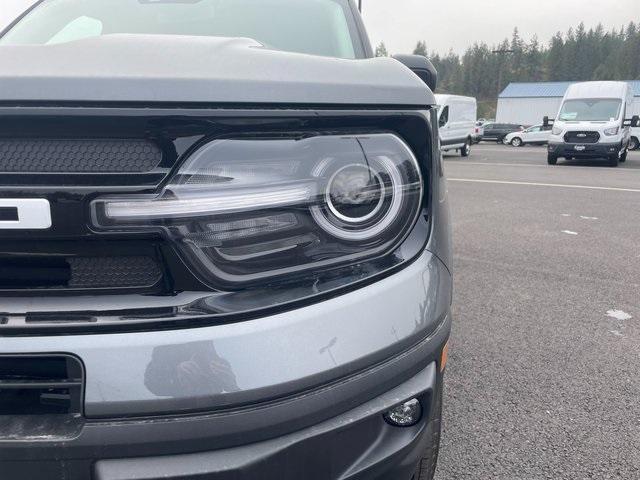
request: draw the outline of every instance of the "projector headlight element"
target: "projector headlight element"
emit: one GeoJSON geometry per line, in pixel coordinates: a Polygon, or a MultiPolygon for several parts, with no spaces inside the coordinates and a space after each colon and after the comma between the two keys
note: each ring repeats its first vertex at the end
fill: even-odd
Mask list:
{"type": "Polygon", "coordinates": [[[410,148],[398,137],[392,134],[341,136],[332,135],[297,138],[236,138],[215,140],[202,146],[185,162],[159,195],[101,198],[92,203],[93,224],[100,230],[123,231],[158,230],[171,240],[184,260],[204,282],[210,285],[239,286],[292,274],[354,263],[386,254],[399,245],[416,221],[423,197],[423,184],[419,165],[410,148]]]}

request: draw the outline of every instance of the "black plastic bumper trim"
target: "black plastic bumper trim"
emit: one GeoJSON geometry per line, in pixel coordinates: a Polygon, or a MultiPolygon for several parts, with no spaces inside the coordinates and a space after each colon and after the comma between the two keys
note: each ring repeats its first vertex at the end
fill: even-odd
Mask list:
{"type": "MultiPolygon", "coordinates": [[[[382,418],[382,413],[402,401],[417,397],[428,405],[437,387],[437,368],[434,362],[403,384],[343,414],[311,427],[285,436],[262,442],[229,449],[184,455],[108,460],[100,460],[95,464],[95,480],[146,480],[175,479],[186,480],[206,478],[214,478],[222,480],[241,478],[254,479],[278,478],[279,480],[304,478],[308,480],[337,478],[344,479],[363,478],[362,474],[369,470],[387,470],[380,465],[389,462],[388,469],[393,470],[394,464],[399,463],[394,453],[409,449],[414,443],[422,440],[422,434],[427,427],[430,414],[414,427],[403,429],[387,426],[382,418]],[[362,456],[352,458],[354,444],[362,444],[362,456]],[[350,458],[340,458],[340,449],[348,452],[350,458]]],[[[366,478],[388,478],[375,475],[366,478]]]]}
{"type": "Polygon", "coordinates": [[[621,143],[613,143],[603,144],[605,143],[591,144],[587,143],[583,144],[567,144],[563,143],[559,144],[555,143],[550,143],[548,146],[548,152],[560,157],[569,156],[578,158],[585,157],[592,157],[594,158],[605,157],[612,154],[617,154],[622,148],[621,143]],[[576,147],[584,147],[584,150],[577,150],[576,147]]]}

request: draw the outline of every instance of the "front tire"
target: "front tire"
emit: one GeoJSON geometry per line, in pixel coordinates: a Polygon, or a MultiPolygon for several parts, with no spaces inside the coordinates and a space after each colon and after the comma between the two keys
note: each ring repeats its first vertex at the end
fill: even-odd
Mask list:
{"type": "Polygon", "coordinates": [[[467,157],[470,155],[471,151],[471,140],[468,139],[465,144],[460,150],[460,153],[462,157],[467,157]]]}
{"type": "Polygon", "coordinates": [[[519,147],[523,146],[523,142],[521,138],[518,137],[514,137],[516,138],[513,138],[511,142],[510,142],[513,147],[519,147]]]}
{"type": "Polygon", "coordinates": [[[557,156],[552,154],[548,154],[548,158],[547,158],[549,166],[550,165],[556,165],[558,160],[558,158],[557,156]]]}
{"type": "Polygon", "coordinates": [[[432,421],[429,442],[423,458],[420,462],[413,477],[413,480],[433,480],[435,476],[440,444],[442,417],[442,401],[444,384],[442,383],[439,389],[434,406],[434,415],[432,421]]]}
{"type": "Polygon", "coordinates": [[[638,138],[634,137],[632,137],[629,143],[629,145],[628,149],[632,151],[634,150],[638,150],[640,147],[640,142],[638,138]]]}
{"type": "Polygon", "coordinates": [[[622,163],[626,162],[628,151],[626,148],[622,154],[619,158],[619,162],[622,163]]]}

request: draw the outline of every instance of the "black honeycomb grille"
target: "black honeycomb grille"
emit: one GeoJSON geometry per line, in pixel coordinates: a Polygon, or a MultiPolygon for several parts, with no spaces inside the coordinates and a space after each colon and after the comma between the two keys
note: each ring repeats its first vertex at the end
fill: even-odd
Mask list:
{"type": "Polygon", "coordinates": [[[160,281],[162,273],[158,264],[153,258],[146,256],[124,256],[122,257],[73,257],[66,259],[71,269],[70,279],[67,288],[82,289],[107,288],[152,287],[160,281]]]}
{"type": "Polygon", "coordinates": [[[90,140],[84,139],[0,139],[0,171],[12,173],[139,173],[152,171],[161,163],[162,152],[158,146],[146,140],[126,139],[119,140],[103,139],[90,140]]]}

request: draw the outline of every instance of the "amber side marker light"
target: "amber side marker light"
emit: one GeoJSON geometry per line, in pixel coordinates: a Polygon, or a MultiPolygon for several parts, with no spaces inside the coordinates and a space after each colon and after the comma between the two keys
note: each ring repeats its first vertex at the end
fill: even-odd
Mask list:
{"type": "Polygon", "coordinates": [[[444,372],[448,360],[449,348],[449,341],[447,341],[447,342],[443,348],[441,353],[440,366],[440,372],[444,372]]]}

